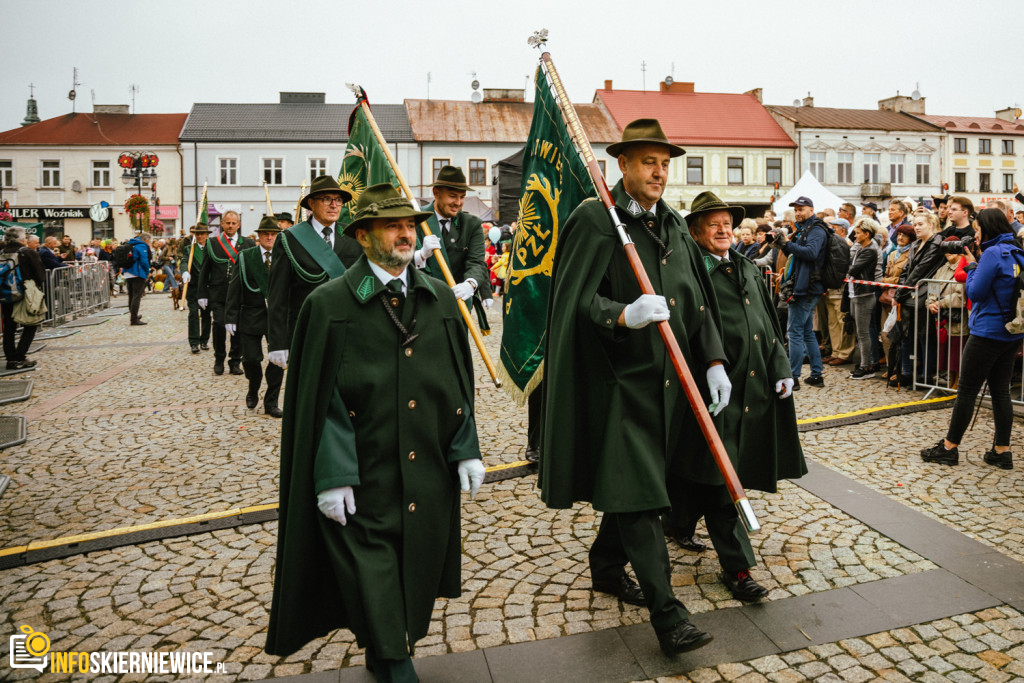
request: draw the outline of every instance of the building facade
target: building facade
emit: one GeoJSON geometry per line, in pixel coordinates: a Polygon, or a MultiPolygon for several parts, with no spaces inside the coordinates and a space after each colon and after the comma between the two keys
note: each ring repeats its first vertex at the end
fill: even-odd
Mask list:
{"type": "Polygon", "coordinates": [[[93,239],[129,239],[135,232],[123,207],[128,197],[138,192],[138,176],[118,166],[118,158],[122,153],[147,152],[157,155],[159,163],[142,177],[141,192],[151,203],[150,217],[161,219],[166,233],[173,234],[181,221],[181,159],[178,146],[178,135],[185,120],[186,114],[129,114],[127,105],[96,106],[93,113],[71,113],[0,133],[0,184],[3,198],[16,222],[43,223],[43,235],[70,235],[77,245],[93,239]],[[103,201],[107,203],[107,211],[96,209],[103,201]]]}

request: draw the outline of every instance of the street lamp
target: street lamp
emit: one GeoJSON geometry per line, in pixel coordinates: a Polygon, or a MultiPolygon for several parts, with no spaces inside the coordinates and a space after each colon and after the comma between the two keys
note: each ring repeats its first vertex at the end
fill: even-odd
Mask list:
{"type": "Polygon", "coordinates": [[[125,152],[120,155],[118,159],[119,166],[125,169],[122,175],[122,180],[125,186],[129,187],[134,183],[137,187],[137,194],[142,195],[142,178],[155,179],[156,175],[155,169],[159,162],[158,156],[150,152],[125,152]]]}

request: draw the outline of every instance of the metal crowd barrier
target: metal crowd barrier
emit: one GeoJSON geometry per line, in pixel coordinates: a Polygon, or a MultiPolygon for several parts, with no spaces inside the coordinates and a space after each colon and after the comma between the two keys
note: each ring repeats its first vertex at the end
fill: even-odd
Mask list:
{"type": "Polygon", "coordinates": [[[108,262],[74,262],[65,266],[48,271],[46,281],[46,300],[48,311],[47,318],[43,324],[55,327],[83,316],[108,307],[110,303],[110,266],[108,262]]]}

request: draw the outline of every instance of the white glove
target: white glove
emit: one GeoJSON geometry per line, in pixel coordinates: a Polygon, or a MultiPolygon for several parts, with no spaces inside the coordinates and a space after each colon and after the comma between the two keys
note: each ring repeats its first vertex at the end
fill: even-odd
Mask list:
{"type": "Polygon", "coordinates": [[[711,402],[707,409],[716,417],[729,403],[731,392],[731,385],[723,364],[717,364],[708,368],[706,374],[711,396],[711,402]]]}
{"type": "Polygon", "coordinates": [[[623,314],[625,324],[628,328],[637,329],[645,327],[652,322],[668,320],[670,315],[667,303],[663,296],[642,294],[637,300],[625,307],[623,314]]]}
{"type": "Polygon", "coordinates": [[[493,299],[489,297],[484,299],[483,298],[482,304],[484,308],[485,309],[489,309],[493,304],[493,299]]]}
{"type": "Polygon", "coordinates": [[[208,304],[208,299],[204,298],[202,298],[197,300],[197,302],[200,308],[205,310],[207,308],[208,304]]]}
{"type": "Polygon", "coordinates": [[[452,287],[452,291],[456,298],[464,300],[470,299],[473,295],[475,291],[472,283],[467,280],[452,287]]]}
{"type": "Polygon", "coordinates": [[[181,278],[183,283],[189,283],[191,278],[190,277],[190,273],[187,271],[185,271],[181,273],[181,278]]]}
{"type": "Polygon", "coordinates": [[[794,380],[791,378],[787,378],[776,381],[775,389],[776,393],[779,394],[779,399],[785,399],[791,396],[793,392],[794,380]]]}
{"type": "Polygon", "coordinates": [[[471,499],[474,498],[483,482],[485,474],[485,468],[480,459],[467,459],[459,462],[457,469],[461,486],[462,492],[470,492],[471,499]]]}
{"type": "Polygon", "coordinates": [[[233,336],[237,330],[237,324],[225,323],[225,329],[228,334],[233,336]]]}
{"type": "Polygon", "coordinates": [[[421,247],[417,254],[419,260],[424,262],[432,256],[434,249],[441,249],[441,239],[436,235],[433,234],[423,237],[421,247]]]}
{"type": "Polygon", "coordinates": [[[346,514],[353,515],[356,511],[353,486],[346,486],[323,490],[317,494],[317,504],[320,511],[324,516],[345,526],[347,522],[346,514]]]}
{"type": "Polygon", "coordinates": [[[275,351],[269,351],[268,358],[270,362],[286,370],[288,364],[289,352],[288,350],[277,350],[275,351]]]}

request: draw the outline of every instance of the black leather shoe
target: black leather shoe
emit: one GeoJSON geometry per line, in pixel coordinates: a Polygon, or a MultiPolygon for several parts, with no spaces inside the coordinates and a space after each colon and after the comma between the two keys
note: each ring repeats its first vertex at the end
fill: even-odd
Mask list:
{"type": "Polygon", "coordinates": [[[921,451],[922,461],[951,466],[957,465],[959,460],[958,449],[957,447],[947,450],[944,445],[944,440],[940,440],[935,446],[921,451]]]}
{"type": "Polygon", "coordinates": [[[224,366],[222,362],[216,362],[213,369],[215,375],[223,375],[224,371],[224,366]]]}
{"type": "Polygon", "coordinates": [[[720,575],[723,583],[730,591],[735,599],[747,602],[753,602],[758,601],[768,595],[768,590],[753,580],[748,570],[743,570],[736,573],[724,572],[720,575]]]}
{"type": "Polygon", "coordinates": [[[281,418],[283,414],[282,410],[276,405],[265,405],[265,413],[270,416],[276,418],[281,418]]]}
{"type": "Polygon", "coordinates": [[[210,347],[209,347],[208,343],[201,343],[200,345],[200,349],[204,351],[208,351],[210,347]]]}
{"type": "Polygon", "coordinates": [[[539,449],[535,448],[527,448],[525,452],[525,458],[528,462],[533,463],[539,463],[539,449]]]}
{"type": "Polygon", "coordinates": [[[609,594],[628,604],[641,606],[646,604],[641,587],[624,573],[619,578],[607,580],[593,580],[593,587],[594,591],[609,594]]]}
{"type": "Polygon", "coordinates": [[[706,550],[707,546],[695,537],[671,536],[671,538],[682,548],[694,552],[702,552],[706,550]]]}
{"type": "Polygon", "coordinates": [[[684,619],[667,631],[658,635],[659,643],[664,654],[670,657],[705,646],[713,640],[713,636],[700,630],[688,620],[684,619]]]}
{"type": "Polygon", "coordinates": [[[257,407],[259,398],[258,393],[247,393],[246,398],[246,407],[251,410],[257,407]]]}
{"type": "Polygon", "coordinates": [[[824,381],[823,376],[819,375],[811,375],[805,380],[805,384],[809,386],[821,387],[824,386],[824,381]]]}
{"type": "Polygon", "coordinates": [[[997,453],[993,448],[984,454],[983,459],[986,464],[1003,469],[1008,470],[1013,469],[1012,458],[1012,452],[1008,451],[1001,453],[997,453]]]}
{"type": "Polygon", "coordinates": [[[200,351],[200,349],[198,345],[192,344],[190,347],[192,353],[197,355],[200,351]]]}
{"type": "Polygon", "coordinates": [[[229,362],[229,371],[231,375],[244,375],[240,362],[229,362]]]}
{"type": "Polygon", "coordinates": [[[140,319],[141,320],[137,320],[130,323],[133,326],[138,326],[145,325],[149,324],[147,322],[140,319]]]}

